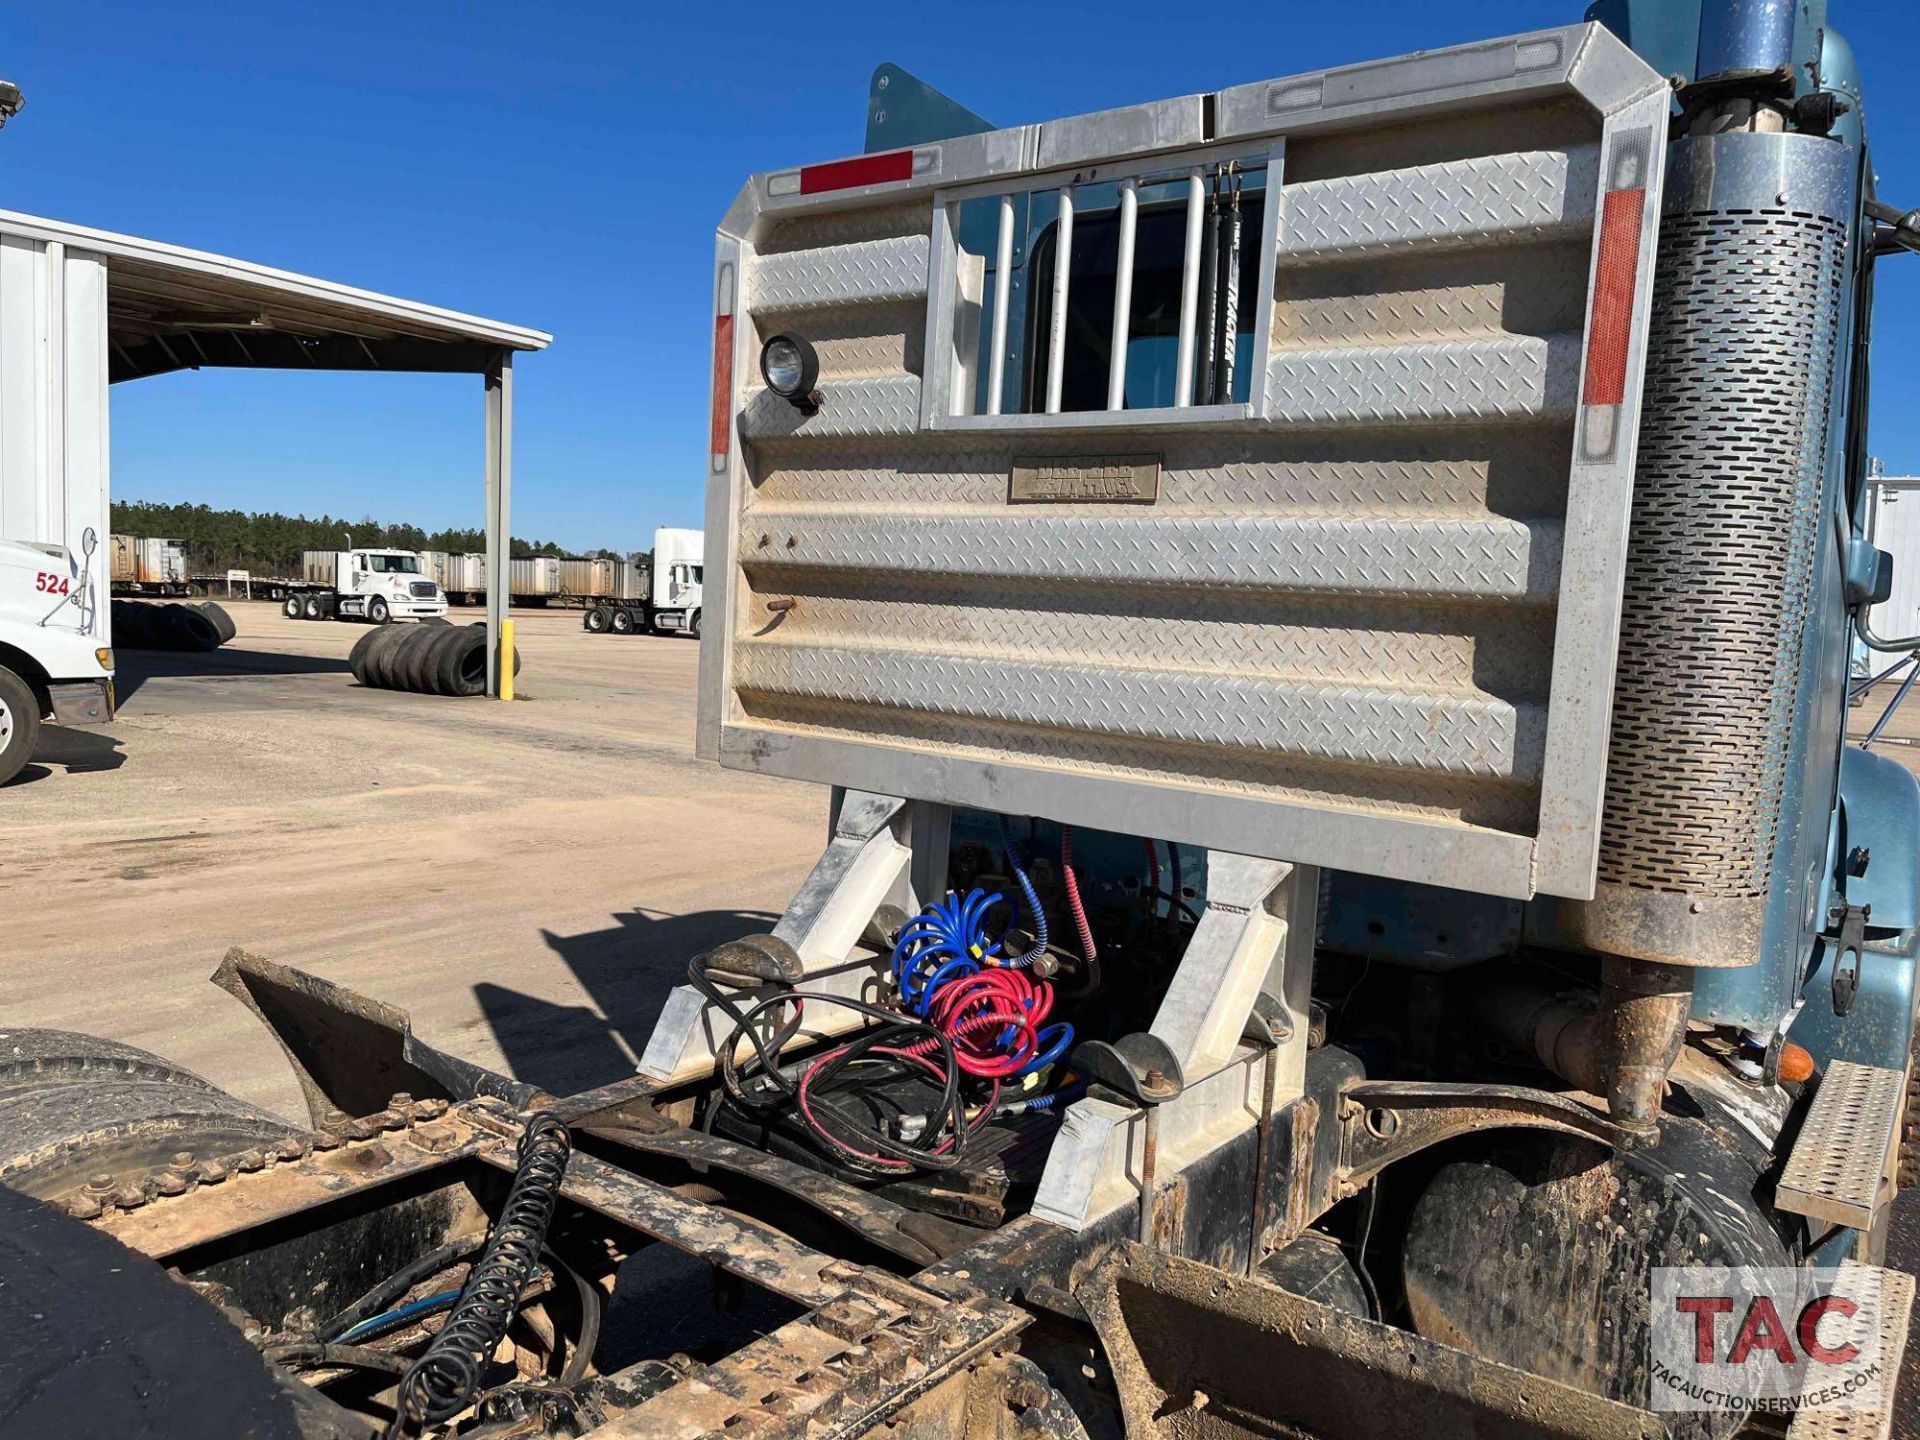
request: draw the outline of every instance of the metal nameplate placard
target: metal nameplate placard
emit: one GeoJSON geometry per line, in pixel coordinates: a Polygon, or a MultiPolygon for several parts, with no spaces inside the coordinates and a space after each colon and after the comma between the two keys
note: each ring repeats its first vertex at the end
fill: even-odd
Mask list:
{"type": "Polygon", "coordinates": [[[1118,503],[1151,504],[1158,499],[1161,461],[1158,454],[1128,455],[1015,457],[1008,496],[1010,503],[1118,503]]]}

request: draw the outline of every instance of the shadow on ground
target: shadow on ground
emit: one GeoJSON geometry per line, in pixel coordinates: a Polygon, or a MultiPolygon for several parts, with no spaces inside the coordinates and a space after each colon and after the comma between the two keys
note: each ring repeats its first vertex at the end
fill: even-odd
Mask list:
{"type": "Polygon", "coordinates": [[[476,985],[473,990],[513,1076],[562,1095],[630,1076],[669,992],[685,980],[688,959],[725,941],[769,929],[778,917],[763,911],[711,910],[674,915],[637,909],[614,916],[614,926],[570,937],[542,930],[543,941],[567,963],[591,1001],[589,1006],[561,1006],[494,983],[476,985]]]}
{"type": "Polygon", "coordinates": [[[343,659],[252,651],[226,646],[208,653],[116,650],[115,694],[121,704],[130,699],[149,678],[208,678],[241,679],[256,676],[281,676],[297,674],[347,673],[350,665],[343,659]]]}
{"type": "Polygon", "coordinates": [[[77,774],[116,770],[126,762],[127,756],[120,748],[121,740],[97,731],[43,724],[29,764],[0,788],[21,787],[51,778],[57,769],[68,774],[77,774]]]}
{"type": "Polygon", "coordinates": [[[70,774],[117,770],[126,762],[127,756],[120,748],[121,740],[96,730],[46,725],[41,728],[33,759],[39,765],[60,767],[70,774]]]}

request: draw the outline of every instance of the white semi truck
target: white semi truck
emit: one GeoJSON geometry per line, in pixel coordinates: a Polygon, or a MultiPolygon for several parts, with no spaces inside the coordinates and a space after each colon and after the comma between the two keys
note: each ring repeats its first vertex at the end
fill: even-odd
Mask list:
{"type": "Polygon", "coordinates": [[[95,594],[91,566],[98,536],[90,529],[85,532],[83,557],[77,561],[65,546],[0,539],[0,787],[13,780],[31,759],[43,719],[67,725],[101,724],[112,718],[114,703],[112,683],[114,659],[95,594]]]}
{"type": "Polygon", "coordinates": [[[301,578],[290,583],[282,611],[290,618],[314,620],[354,618],[381,625],[396,620],[417,620],[444,616],[448,607],[445,593],[429,575],[427,565],[420,553],[383,548],[352,548],[336,551],[304,551],[301,578]]]}
{"type": "Polygon", "coordinates": [[[588,607],[582,623],[589,632],[683,634],[699,639],[701,632],[705,539],[703,530],[660,527],[655,533],[650,588],[646,599],[605,601],[588,607]]]}

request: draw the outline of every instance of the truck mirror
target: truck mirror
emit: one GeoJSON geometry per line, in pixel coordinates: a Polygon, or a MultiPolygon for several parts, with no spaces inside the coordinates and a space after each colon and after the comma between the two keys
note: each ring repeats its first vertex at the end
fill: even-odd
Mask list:
{"type": "Polygon", "coordinates": [[[91,557],[97,547],[97,531],[90,526],[83,531],[82,538],[82,551],[84,556],[91,557]]]}

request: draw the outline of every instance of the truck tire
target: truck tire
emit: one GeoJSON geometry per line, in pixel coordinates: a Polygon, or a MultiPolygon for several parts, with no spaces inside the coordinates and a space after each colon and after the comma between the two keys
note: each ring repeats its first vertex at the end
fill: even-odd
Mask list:
{"type": "Polygon", "coordinates": [[[637,628],[631,611],[624,608],[613,610],[610,619],[610,628],[613,633],[624,636],[633,634],[637,628]]]}
{"type": "Polygon", "coordinates": [[[437,643],[442,637],[438,630],[415,625],[409,627],[410,633],[403,642],[401,668],[396,672],[402,683],[402,688],[421,694],[436,694],[437,643]]]}
{"type": "Polygon", "coordinates": [[[590,633],[605,633],[613,622],[613,614],[619,612],[610,612],[605,606],[591,606],[583,614],[583,629],[590,633]]]}
{"type": "Polygon", "coordinates": [[[153,627],[153,608],[143,603],[117,600],[112,602],[111,618],[113,643],[118,647],[130,650],[143,650],[151,647],[154,636],[153,627]]]}
{"type": "Polygon", "coordinates": [[[367,608],[367,618],[373,625],[386,625],[391,618],[388,603],[383,597],[375,596],[369,600],[367,608]]]}
{"type": "Polygon", "coordinates": [[[37,744],[41,715],[40,703],[30,686],[10,670],[0,666],[0,786],[13,780],[27,764],[37,744]]]}
{"type": "Polygon", "coordinates": [[[237,634],[237,629],[229,613],[217,603],[209,601],[201,604],[197,607],[217,629],[223,644],[234,639],[237,634]]]}
{"type": "Polygon", "coordinates": [[[164,607],[164,623],[167,636],[172,643],[168,647],[179,651],[205,653],[218,649],[223,642],[221,633],[212,621],[196,608],[175,603],[164,607]]]}
{"type": "Polygon", "coordinates": [[[106,1175],[117,1183],[136,1183],[185,1151],[204,1162],[300,1138],[302,1130],[234,1098],[192,1073],[141,1050],[70,1032],[43,1030],[0,1031],[0,1183],[41,1199],[60,1201],[80,1193],[94,1176],[106,1175]]]}
{"type": "Polygon", "coordinates": [[[304,607],[302,597],[297,593],[289,593],[282,606],[283,614],[288,618],[298,620],[304,617],[304,607]]]}
{"type": "Polygon", "coordinates": [[[421,619],[418,623],[423,626],[432,627],[448,627],[453,623],[444,616],[431,616],[421,619]]]}
{"type": "Polygon", "coordinates": [[[409,632],[399,627],[387,627],[372,632],[367,649],[363,654],[359,678],[362,684],[371,688],[388,688],[391,683],[388,667],[394,645],[409,632]]]}
{"type": "Polygon", "coordinates": [[[688,618],[686,634],[697,641],[701,638],[701,610],[695,609],[688,618]]]}
{"type": "Polygon", "coordinates": [[[371,683],[378,688],[405,689],[404,673],[405,647],[418,631],[410,627],[391,627],[380,632],[392,637],[387,643],[370,648],[367,666],[371,683]]]}
{"type": "Polygon", "coordinates": [[[444,631],[435,631],[429,643],[428,677],[431,693],[452,697],[459,692],[453,687],[458,668],[453,659],[464,649],[464,631],[451,628],[444,631]]]}
{"type": "Polygon", "coordinates": [[[436,692],[450,697],[461,698],[483,694],[486,686],[487,654],[487,632],[482,628],[467,627],[459,630],[436,648],[436,692]]]}
{"type": "Polygon", "coordinates": [[[378,631],[367,631],[358,637],[349,652],[348,666],[355,678],[365,685],[363,670],[365,658],[378,631]]]}

